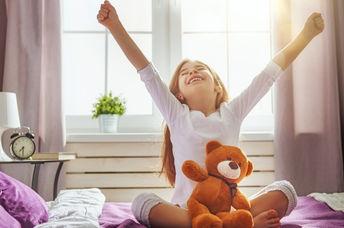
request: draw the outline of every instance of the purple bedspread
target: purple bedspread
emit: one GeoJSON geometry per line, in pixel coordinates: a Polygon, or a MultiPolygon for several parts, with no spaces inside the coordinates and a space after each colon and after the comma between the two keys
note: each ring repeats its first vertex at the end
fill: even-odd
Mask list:
{"type": "Polygon", "coordinates": [[[131,206],[131,203],[120,203],[108,202],[104,204],[103,210],[101,215],[99,218],[99,223],[102,228],[146,228],[146,226],[142,225],[137,222],[132,214],[130,206],[131,206]]]}
{"type": "Polygon", "coordinates": [[[328,207],[326,203],[319,202],[312,197],[301,196],[303,197],[298,197],[298,202],[296,207],[289,216],[285,217],[281,220],[282,228],[295,228],[299,227],[314,228],[335,228],[339,227],[344,228],[344,213],[339,211],[335,211],[328,207]]]}
{"type": "MultiPolygon", "coordinates": [[[[289,216],[286,217],[281,220],[282,228],[296,228],[300,227],[313,228],[335,228],[344,227],[344,213],[342,212],[334,211],[325,204],[317,201],[311,197],[298,197],[298,203],[296,207],[289,216]]],[[[103,211],[99,219],[100,226],[104,228],[146,228],[145,226],[141,225],[136,221],[131,212],[130,207],[131,203],[119,203],[107,202],[104,206],[103,211]]]]}

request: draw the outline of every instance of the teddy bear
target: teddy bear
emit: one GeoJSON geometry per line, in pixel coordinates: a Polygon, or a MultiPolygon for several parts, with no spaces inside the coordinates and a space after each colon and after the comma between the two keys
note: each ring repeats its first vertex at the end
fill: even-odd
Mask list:
{"type": "Polygon", "coordinates": [[[209,141],[206,146],[206,158],[205,165],[207,170],[205,170],[198,164],[192,160],[188,160],[183,163],[182,170],[185,176],[194,181],[198,182],[188,200],[187,205],[191,219],[193,228],[243,228],[253,228],[253,218],[250,212],[250,203],[246,196],[238,189],[237,184],[245,177],[250,175],[253,170],[252,162],[248,160],[245,154],[237,147],[227,145],[223,145],[217,141],[209,141]],[[237,210],[231,212],[231,205],[237,210]]]}

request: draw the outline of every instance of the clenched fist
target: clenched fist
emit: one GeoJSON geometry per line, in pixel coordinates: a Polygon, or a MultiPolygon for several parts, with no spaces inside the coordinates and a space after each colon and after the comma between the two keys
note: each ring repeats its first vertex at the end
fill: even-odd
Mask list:
{"type": "Polygon", "coordinates": [[[109,29],[113,24],[119,20],[118,17],[117,13],[115,9],[108,0],[105,0],[103,5],[102,3],[101,6],[101,7],[97,15],[98,22],[105,26],[105,27],[109,29]]]}
{"type": "Polygon", "coordinates": [[[310,40],[313,39],[313,38],[324,30],[324,21],[321,14],[316,12],[315,12],[310,15],[305,23],[303,30],[303,34],[305,38],[310,40]]]}

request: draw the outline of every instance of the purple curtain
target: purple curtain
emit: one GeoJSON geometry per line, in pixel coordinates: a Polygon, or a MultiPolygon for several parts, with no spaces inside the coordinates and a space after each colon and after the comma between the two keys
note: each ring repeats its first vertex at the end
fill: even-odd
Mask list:
{"type": "Polygon", "coordinates": [[[325,23],[325,30],[319,36],[315,37],[276,83],[275,94],[275,161],[276,179],[286,179],[291,181],[299,195],[304,195],[314,192],[339,192],[344,190],[343,161],[343,143],[341,134],[343,129],[343,94],[344,88],[343,83],[344,49],[344,2],[340,0],[327,1],[321,0],[303,1],[297,0],[280,0],[273,2],[273,41],[275,53],[285,46],[302,28],[308,16],[314,11],[322,13],[325,23]]]}
{"type": "MultiPolygon", "coordinates": [[[[60,24],[60,1],[32,0],[0,0],[1,12],[0,30],[5,32],[5,37],[1,32],[0,41],[0,71],[3,64],[3,69],[0,73],[0,86],[1,91],[10,92],[16,92],[21,125],[30,127],[35,132],[36,144],[40,152],[55,152],[63,151],[65,143],[64,130],[64,124],[62,112],[61,77],[61,47],[60,24]]],[[[47,200],[52,200],[53,182],[57,164],[45,164],[41,166],[38,187],[38,192],[47,200]]],[[[31,184],[32,167],[29,165],[22,166],[14,165],[2,165],[1,170],[20,180],[29,185],[31,184]]]]}

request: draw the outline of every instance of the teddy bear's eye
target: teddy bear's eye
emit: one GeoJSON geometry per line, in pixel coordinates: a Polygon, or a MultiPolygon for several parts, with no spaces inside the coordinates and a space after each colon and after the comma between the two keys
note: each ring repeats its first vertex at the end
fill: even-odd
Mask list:
{"type": "Polygon", "coordinates": [[[231,157],[228,157],[227,160],[231,160],[231,157]]]}
{"type": "Polygon", "coordinates": [[[241,163],[239,161],[238,166],[241,167],[241,163]]]}

